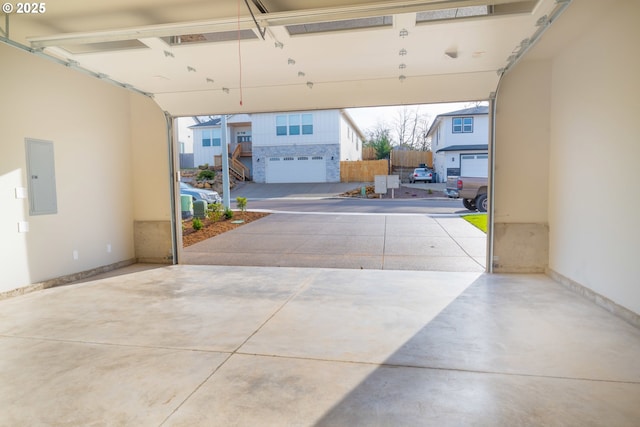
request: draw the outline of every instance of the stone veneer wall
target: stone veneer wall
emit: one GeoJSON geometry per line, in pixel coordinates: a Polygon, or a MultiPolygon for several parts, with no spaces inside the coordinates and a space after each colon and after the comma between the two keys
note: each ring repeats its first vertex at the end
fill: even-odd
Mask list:
{"type": "Polygon", "coordinates": [[[266,183],[266,158],[271,157],[298,156],[323,156],[326,160],[326,182],[340,182],[340,148],[339,144],[315,144],[311,145],[298,145],[276,146],[253,146],[253,182],[266,183]]]}

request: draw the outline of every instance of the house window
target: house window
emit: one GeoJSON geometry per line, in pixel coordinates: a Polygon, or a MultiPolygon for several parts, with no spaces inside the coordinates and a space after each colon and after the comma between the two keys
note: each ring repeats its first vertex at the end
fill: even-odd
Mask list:
{"type": "Polygon", "coordinates": [[[213,129],[211,134],[212,136],[212,145],[215,146],[221,146],[221,129],[213,129]]]}
{"type": "Polygon", "coordinates": [[[213,129],[209,131],[204,131],[202,137],[202,146],[205,147],[217,146],[221,146],[221,129],[213,129]]]}
{"type": "Polygon", "coordinates": [[[276,116],[276,136],[297,135],[309,135],[313,134],[313,114],[292,114],[290,115],[280,115],[276,116]]]}
{"type": "Polygon", "coordinates": [[[289,122],[289,135],[300,135],[300,115],[290,115],[288,116],[289,122]]]}
{"type": "Polygon", "coordinates": [[[305,135],[309,135],[313,134],[313,115],[311,114],[302,114],[302,134],[305,135]]]}
{"type": "Polygon", "coordinates": [[[237,141],[238,143],[247,142],[252,142],[252,138],[251,135],[247,135],[249,136],[239,136],[237,137],[237,141]]]}
{"type": "Polygon", "coordinates": [[[278,115],[280,116],[276,116],[276,135],[280,136],[284,135],[287,135],[287,117],[283,115],[278,115]]]}
{"type": "Polygon", "coordinates": [[[454,117],[452,121],[453,127],[452,129],[453,133],[473,133],[473,117],[454,117]]]}

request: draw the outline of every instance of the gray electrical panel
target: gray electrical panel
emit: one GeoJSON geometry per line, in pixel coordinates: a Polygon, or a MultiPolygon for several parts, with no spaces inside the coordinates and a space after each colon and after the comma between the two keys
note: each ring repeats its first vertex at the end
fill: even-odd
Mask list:
{"type": "Polygon", "coordinates": [[[29,214],[34,215],[57,214],[57,197],[56,192],[55,169],[54,151],[53,142],[31,139],[25,139],[26,149],[28,190],[29,198],[29,214]]]}

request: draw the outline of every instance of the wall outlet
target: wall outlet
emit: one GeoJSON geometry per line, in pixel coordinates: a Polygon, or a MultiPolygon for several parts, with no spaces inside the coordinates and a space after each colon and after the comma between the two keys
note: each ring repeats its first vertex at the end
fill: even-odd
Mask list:
{"type": "Polygon", "coordinates": [[[21,233],[25,233],[29,231],[29,223],[25,221],[22,221],[18,222],[18,232],[21,233]]]}
{"type": "Polygon", "coordinates": [[[74,260],[78,260],[79,258],[79,254],[77,250],[73,250],[73,258],[74,260]]]}
{"type": "Polygon", "coordinates": [[[112,248],[110,243],[109,242],[106,246],[107,253],[111,253],[112,252],[112,248]]]}
{"type": "Polygon", "coordinates": [[[15,190],[15,195],[16,199],[24,199],[27,197],[27,193],[26,188],[22,187],[16,187],[15,190]]]}

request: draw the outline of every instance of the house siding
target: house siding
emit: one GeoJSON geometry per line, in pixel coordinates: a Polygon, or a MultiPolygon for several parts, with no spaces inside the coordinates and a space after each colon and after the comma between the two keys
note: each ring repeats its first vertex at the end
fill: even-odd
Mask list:
{"type": "Polygon", "coordinates": [[[350,123],[341,116],[340,117],[340,159],[343,161],[351,161],[362,160],[362,143],[359,138],[357,133],[350,123]]]}
{"type": "Polygon", "coordinates": [[[488,138],[488,115],[484,114],[485,115],[462,115],[450,117],[449,116],[445,117],[441,125],[441,139],[439,143],[438,149],[453,145],[472,144],[487,144],[488,138]],[[473,133],[453,133],[452,128],[452,121],[453,117],[474,117],[473,133]]]}
{"type": "Polygon", "coordinates": [[[203,135],[208,135],[215,129],[221,129],[218,127],[207,127],[205,128],[200,128],[194,129],[194,162],[196,166],[205,164],[214,165],[214,156],[221,155],[222,151],[221,146],[214,146],[204,147],[202,144],[203,135]]]}
{"type": "Polygon", "coordinates": [[[256,114],[252,116],[253,146],[296,145],[330,143],[337,144],[340,138],[339,117],[339,110],[327,110],[325,111],[314,111],[312,112],[304,111],[256,114]],[[280,136],[276,135],[276,117],[280,115],[290,115],[293,114],[313,114],[313,134],[307,135],[284,135],[280,136]]]}

